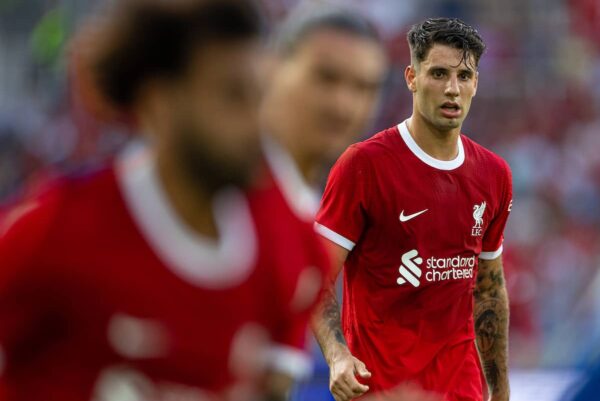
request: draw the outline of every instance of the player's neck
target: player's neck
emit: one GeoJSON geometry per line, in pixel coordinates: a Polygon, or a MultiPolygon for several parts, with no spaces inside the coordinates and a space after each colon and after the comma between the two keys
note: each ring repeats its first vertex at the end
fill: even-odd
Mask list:
{"type": "Polygon", "coordinates": [[[156,168],[159,182],[167,197],[170,204],[181,220],[190,228],[197,233],[208,238],[218,239],[218,232],[214,215],[212,202],[213,194],[203,188],[200,183],[191,179],[181,167],[180,163],[167,155],[158,153],[157,157],[156,168]]]}
{"type": "Polygon", "coordinates": [[[422,118],[415,112],[407,121],[407,126],[410,134],[420,148],[430,156],[438,160],[445,161],[454,160],[458,154],[458,139],[460,135],[460,127],[449,131],[440,131],[434,127],[422,118]]]}
{"type": "Polygon", "coordinates": [[[272,130],[272,135],[275,141],[289,154],[300,174],[308,186],[313,187],[318,186],[318,181],[320,177],[320,165],[319,161],[312,158],[303,151],[303,147],[294,135],[285,135],[280,131],[272,130]]]}

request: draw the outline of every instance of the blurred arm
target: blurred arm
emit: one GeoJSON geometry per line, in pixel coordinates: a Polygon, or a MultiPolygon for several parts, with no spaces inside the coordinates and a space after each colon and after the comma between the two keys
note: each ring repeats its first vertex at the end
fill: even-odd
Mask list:
{"type": "Polygon", "coordinates": [[[294,378],[287,374],[281,372],[275,371],[270,371],[267,375],[265,382],[265,396],[264,401],[285,401],[289,399],[289,394],[291,389],[294,382],[294,378]]]}
{"type": "Polygon", "coordinates": [[[474,318],[476,341],[481,360],[492,401],[509,401],[508,366],[508,332],[509,316],[508,299],[503,272],[502,257],[491,260],[479,259],[479,268],[474,295],[474,318]]]}

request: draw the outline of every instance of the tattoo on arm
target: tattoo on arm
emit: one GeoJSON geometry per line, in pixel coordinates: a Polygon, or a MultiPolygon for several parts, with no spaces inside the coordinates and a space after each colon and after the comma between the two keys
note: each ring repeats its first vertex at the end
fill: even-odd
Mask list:
{"type": "Polygon", "coordinates": [[[475,300],[474,320],[477,345],[485,375],[493,399],[508,400],[509,389],[508,384],[508,324],[509,318],[508,303],[501,262],[497,261],[481,261],[477,279],[477,283],[474,294],[475,300]]]}
{"type": "Polygon", "coordinates": [[[327,292],[327,297],[323,300],[327,302],[324,304],[323,314],[329,328],[334,335],[337,342],[343,345],[347,345],[341,329],[341,323],[340,308],[335,292],[335,288],[330,288],[327,292]]]}
{"type": "Polygon", "coordinates": [[[335,288],[332,284],[330,287],[326,288],[325,292],[313,321],[313,329],[315,336],[324,355],[327,358],[331,344],[336,343],[345,347],[348,346],[342,332],[341,325],[340,309],[335,292],[335,288]]]}

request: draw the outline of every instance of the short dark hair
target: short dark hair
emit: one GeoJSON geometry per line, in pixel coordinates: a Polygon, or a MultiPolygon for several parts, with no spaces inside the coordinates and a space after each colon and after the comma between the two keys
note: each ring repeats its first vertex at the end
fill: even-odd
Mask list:
{"type": "Polygon", "coordinates": [[[235,41],[258,37],[262,31],[262,21],[258,11],[250,0],[118,0],[113,8],[109,10],[96,33],[98,37],[97,46],[91,65],[98,87],[106,99],[118,107],[126,109],[132,106],[143,83],[149,79],[160,77],[173,78],[185,73],[192,51],[200,45],[216,41],[235,41]]]}
{"type": "Polygon", "coordinates": [[[293,54],[306,37],[316,31],[324,29],[333,29],[373,41],[377,43],[381,43],[381,37],[375,25],[365,17],[359,13],[351,9],[331,6],[328,7],[322,6],[305,9],[301,8],[291,13],[287,19],[282,23],[277,32],[275,42],[275,47],[278,53],[285,55],[293,54]]]}
{"type": "Polygon", "coordinates": [[[463,51],[461,62],[468,62],[470,54],[473,56],[475,64],[473,67],[477,67],[480,59],[486,47],[481,37],[475,28],[456,18],[430,18],[420,23],[412,26],[407,35],[407,39],[411,50],[411,56],[418,62],[423,61],[434,44],[443,44],[463,51]]]}

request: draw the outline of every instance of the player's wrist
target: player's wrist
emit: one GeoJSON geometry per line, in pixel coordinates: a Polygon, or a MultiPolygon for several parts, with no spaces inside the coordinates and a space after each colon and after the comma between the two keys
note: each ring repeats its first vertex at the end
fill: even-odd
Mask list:
{"type": "Polygon", "coordinates": [[[496,387],[490,397],[490,401],[509,401],[510,395],[510,393],[508,381],[504,381],[506,382],[501,382],[496,385],[496,387]]]}
{"type": "Polygon", "coordinates": [[[325,359],[329,366],[341,360],[352,357],[352,355],[349,349],[346,345],[335,342],[330,346],[328,350],[327,355],[325,355],[325,359]]]}

